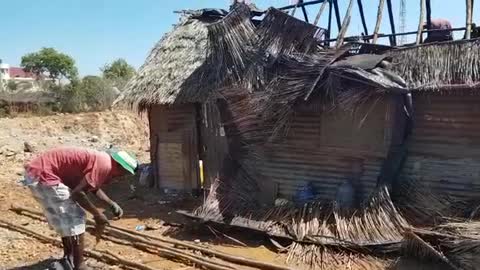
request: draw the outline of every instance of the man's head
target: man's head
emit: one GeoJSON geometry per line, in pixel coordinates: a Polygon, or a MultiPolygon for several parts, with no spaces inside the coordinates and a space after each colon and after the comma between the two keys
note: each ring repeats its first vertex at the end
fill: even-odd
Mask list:
{"type": "Polygon", "coordinates": [[[109,149],[108,152],[114,161],[118,163],[123,169],[133,175],[134,175],[138,168],[138,162],[136,158],[132,155],[122,150],[109,149]]]}

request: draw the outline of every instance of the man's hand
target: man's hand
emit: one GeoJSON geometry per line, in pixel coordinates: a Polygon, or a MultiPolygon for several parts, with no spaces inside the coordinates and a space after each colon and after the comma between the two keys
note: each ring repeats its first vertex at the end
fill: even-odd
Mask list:
{"type": "Polygon", "coordinates": [[[99,242],[100,238],[103,233],[106,226],[107,225],[109,225],[109,222],[107,218],[104,214],[100,213],[98,215],[94,216],[95,226],[96,241],[99,242]]]}
{"type": "Polygon", "coordinates": [[[121,218],[123,215],[123,210],[116,202],[112,202],[110,208],[110,209],[116,218],[121,218]]]}

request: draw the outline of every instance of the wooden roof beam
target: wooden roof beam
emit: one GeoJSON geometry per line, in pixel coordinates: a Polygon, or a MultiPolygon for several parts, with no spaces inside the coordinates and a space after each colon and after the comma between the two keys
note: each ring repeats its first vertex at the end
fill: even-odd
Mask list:
{"type": "MultiPolygon", "coordinates": [[[[392,2],[391,0],[387,0],[387,5],[389,16],[390,21],[391,31],[393,35],[391,39],[391,44],[392,46],[396,46],[396,38],[395,34],[396,34],[395,24],[393,12],[392,2]]],[[[430,0],[426,0],[428,1],[430,0]]]]}
{"type": "Polygon", "coordinates": [[[377,17],[376,23],[373,36],[373,44],[376,44],[377,41],[383,15],[385,0],[379,0],[379,4],[378,8],[377,17]]]}
{"type": "Polygon", "coordinates": [[[361,18],[362,23],[364,30],[364,35],[368,35],[368,30],[365,17],[363,6],[362,0],[357,0],[357,2],[361,18]]]}

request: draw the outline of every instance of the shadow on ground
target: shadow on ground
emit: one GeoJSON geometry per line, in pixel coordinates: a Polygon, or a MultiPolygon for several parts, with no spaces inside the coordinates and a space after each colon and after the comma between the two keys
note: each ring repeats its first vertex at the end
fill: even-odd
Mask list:
{"type": "MultiPolygon", "coordinates": [[[[42,261],[38,262],[36,262],[29,264],[24,264],[17,266],[10,267],[4,268],[7,270],[43,270],[48,269],[49,265],[55,260],[52,258],[42,261]]],[[[4,269],[3,268],[0,268],[0,269],[4,269]]]]}

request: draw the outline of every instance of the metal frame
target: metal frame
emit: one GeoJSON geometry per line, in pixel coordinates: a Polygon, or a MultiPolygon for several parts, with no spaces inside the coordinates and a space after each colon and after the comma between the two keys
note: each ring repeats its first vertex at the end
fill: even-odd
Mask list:
{"type": "MultiPolygon", "coordinates": [[[[432,10],[431,0],[425,0],[426,20],[427,29],[425,30],[421,30],[398,33],[396,33],[395,22],[392,5],[392,0],[382,0],[386,2],[388,11],[391,34],[381,34],[374,31],[373,35],[369,35],[362,0],[357,0],[359,11],[364,32],[364,36],[353,36],[347,37],[344,39],[357,38],[361,38],[365,41],[369,42],[371,40],[376,41],[375,38],[390,38],[390,46],[397,46],[396,36],[401,36],[428,33],[437,31],[439,30],[427,30],[431,28],[432,10]]],[[[337,38],[331,38],[332,22],[334,15],[337,26],[339,32],[342,31],[342,19],[339,7],[338,0],[319,0],[307,1],[301,0],[296,4],[290,5],[278,8],[281,10],[287,10],[301,8],[306,22],[309,23],[309,18],[305,7],[318,4],[322,4],[325,2],[329,2],[329,14],[327,32],[325,43],[328,47],[331,41],[337,41],[337,38]]],[[[471,29],[472,19],[472,15],[474,8],[474,0],[467,0],[467,12],[466,26],[464,27],[455,28],[451,29],[452,32],[457,31],[463,31],[471,29]]],[[[469,39],[469,33],[465,33],[465,38],[469,39]]]]}

